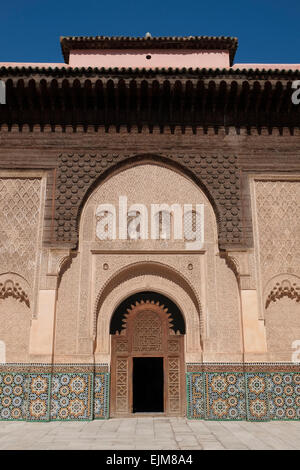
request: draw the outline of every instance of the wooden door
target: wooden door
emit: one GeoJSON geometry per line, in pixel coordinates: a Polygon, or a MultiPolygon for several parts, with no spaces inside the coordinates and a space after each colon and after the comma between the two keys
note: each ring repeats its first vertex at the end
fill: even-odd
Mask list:
{"type": "Polygon", "coordinates": [[[184,416],[185,403],[184,367],[183,352],[183,335],[174,333],[171,313],[158,302],[149,301],[136,302],[125,314],[123,322],[124,327],[121,332],[112,336],[111,388],[111,416],[127,416],[133,413],[133,392],[132,385],[133,357],[162,357],[164,365],[164,414],[168,416],[184,416]]]}

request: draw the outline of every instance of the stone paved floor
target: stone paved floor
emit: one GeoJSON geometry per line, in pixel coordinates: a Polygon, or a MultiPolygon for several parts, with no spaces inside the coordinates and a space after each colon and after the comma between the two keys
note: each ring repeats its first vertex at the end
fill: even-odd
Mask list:
{"type": "Polygon", "coordinates": [[[186,449],[190,450],[199,449],[300,449],[300,422],[268,422],[264,423],[246,422],[230,422],[194,421],[183,418],[165,418],[140,417],[127,419],[111,419],[106,421],[33,423],[21,422],[0,422],[0,450],[7,449],[101,449],[117,450],[148,449],[161,450],[186,449]]]}

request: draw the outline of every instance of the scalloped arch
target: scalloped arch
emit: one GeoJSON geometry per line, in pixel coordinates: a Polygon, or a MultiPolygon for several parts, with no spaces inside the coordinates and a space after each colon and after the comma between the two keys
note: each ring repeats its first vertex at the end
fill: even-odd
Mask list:
{"type": "Polygon", "coordinates": [[[287,273],[282,273],[271,278],[267,283],[264,290],[264,306],[266,311],[271,303],[271,302],[275,302],[286,296],[296,301],[296,302],[300,302],[300,280],[299,276],[293,274],[287,273]]]}

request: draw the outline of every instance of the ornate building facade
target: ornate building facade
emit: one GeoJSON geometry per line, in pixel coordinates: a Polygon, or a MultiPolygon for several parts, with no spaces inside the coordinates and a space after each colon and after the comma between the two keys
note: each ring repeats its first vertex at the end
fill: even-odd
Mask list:
{"type": "MultiPolygon", "coordinates": [[[[146,413],[202,419],[300,419],[300,271],[300,105],[292,101],[294,82],[300,79],[300,65],[233,64],[238,40],[225,37],[147,38],[70,37],[60,38],[65,64],[29,64],[0,63],[0,80],[5,83],[7,103],[0,105],[0,332],[2,362],[0,366],[0,420],[87,420],[146,413]],[[191,248],[188,233],[181,239],[174,236],[175,212],[158,211],[158,237],[136,236],[120,236],[121,217],[106,225],[106,238],[98,234],[103,216],[99,206],[119,207],[120,195],[137,210],[135,215],[127,214],[128,227],[142,207],[149,209],[152,204],[202,207],[202,245],[191,248]]],[[[197,230],[197,213],[192,209],[188,215],[193,233],[197,230]]],[[[105,210],[105,217],[116,215],[105,210]]],[[[141,231],[142,219],[135,227],[141,231]]]]}

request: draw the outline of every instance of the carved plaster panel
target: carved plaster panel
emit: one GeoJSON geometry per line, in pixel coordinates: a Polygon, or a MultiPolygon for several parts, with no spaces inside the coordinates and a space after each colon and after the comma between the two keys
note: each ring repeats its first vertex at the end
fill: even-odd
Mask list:
{"type": "Polygon", "coordinates": [[[35,314],[35,309],[40,265],[44,204],[45,180],[42,173],[23,171],[6,171],[2,170],[0,173],[0,268],[0,273],[11,272],[17,273],[25,279],[29,285],[28,295],[30,299],[30,304],[33,314],[35,314]]]}
{"type": "Polygon", "coordinates": [[[271,279],[282,274],[286,273],[286,280],[292,283],[292,276],[300,276],[300,177],[292,176],[272,176],[254,177],[252,181],[252,205],[254,222],[255,246],[258,280],[259,278],[259,291],[261,302],[261,315],[264,316],[268,293],[266,288],[271,279]]]}

